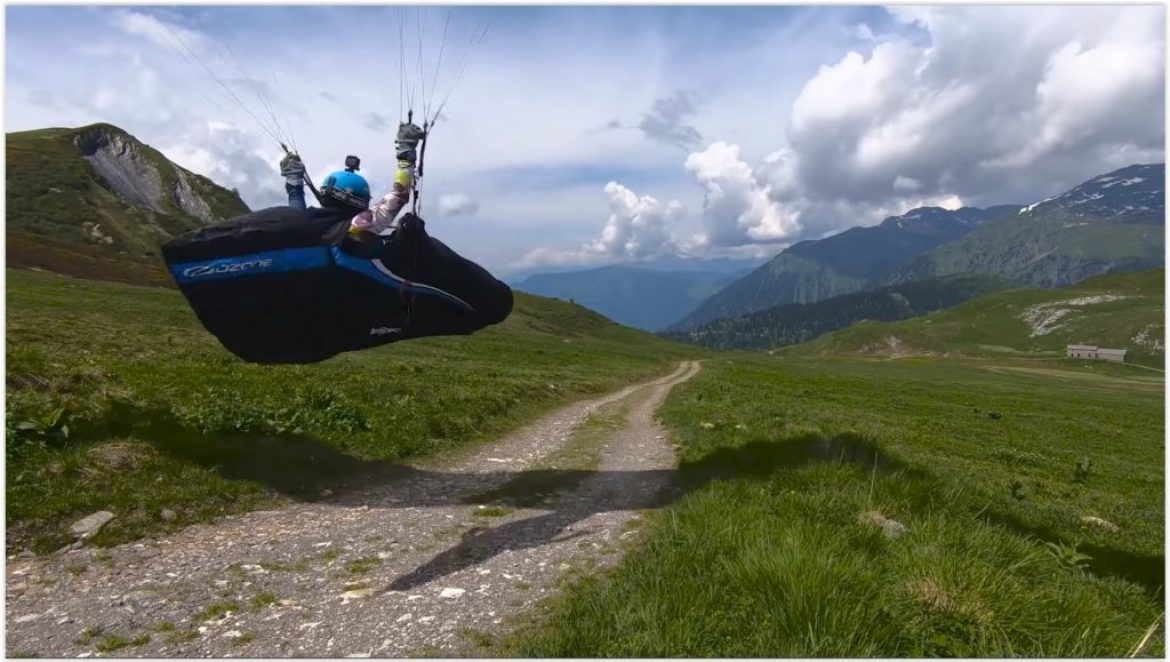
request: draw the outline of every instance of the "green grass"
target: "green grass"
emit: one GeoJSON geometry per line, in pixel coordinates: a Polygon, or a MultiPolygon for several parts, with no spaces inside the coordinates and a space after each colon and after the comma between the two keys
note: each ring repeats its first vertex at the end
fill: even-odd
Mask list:
{"type": "Polygon", "coordinates": [[[192,641],[198,638],[199,634],[197,630],[191,629],[182,630],[174,631],[167,635],[165,640],[167,644],[179,644],[192,641]]]}
{"type": "Polygon", "coordinates": [[[345,570],[350,574],[364,574],[369,572],[378,566],[381,562],[380,558],[376,557],[366,557],[348,561],[345,565],[345,570]]]}
{"type": "MultiPolygon", "coordinates": [[[[1105,380],[1067,384],[1044,375],[996,373],[980,363],[921,359],[902,362],[744,359],[708,361],[699,377],[675,389],[660,415],[680,442],[681,480],[687,495],[648,519],[641,544],[609,575],[584,580],[552,603],[548,618],[504,643],[507,655],[525,657],[1123,657],[1161,617],[1164,532],[1163,412],[1160,392],[1115,389],[1105,380]],[[908,527],[905,535],[891,540],[863,517],[875,511],[908,527]],[[1103,517],[1121,528],[1114,534],[1081,523],[1082,515],[1103,517]],[[1088,478],[1074,471],[1083,457],[1091,460],[1088,478]]],[[[1161,627],[1143,654],[1160,656],[1165,646],[1161,627]]]]}
{"type": "Polygon", "coordinates": [[[246,632],[232,638],[232,644],[235,646],[243,646],[255,640],[255,634],[251,632],[246,632]]]}
{"type": "Polygon", "coordinates": [[[1164,367],[1164,270],[1113,274],[1092,278],[1072,286],[1058,289],[1025,288],[987,295],[924,317],[895,322],[862,322],[799,346],[778,351],[786,356],[857,356],[890,354],[889,338],[896,338],[902,353],[998,358],[1008,356],[1043,358],[1064,357],[1067,344],[1093,344],[1105,347],[1127,348],[1131,353],[1126,361],[1160,368],[1164,367]],[[1029,308],[1044,306],[1050,311],[1064,309],[1071,311],[1049,325],[1050,331],[1033,336],[1035,328],[1022,318],[1029,308]],[[1126,299],[1084,305],[1060,305],[1066,301],[1098,295],[1122,296],[1126,299]]]}
{"type": "Polygon", "coordinates": [[[248,365],[229,354],[201,325],[177,291],[74,279],[10,268],[7,272],[7,519],[9,548],[47,552],[68,543],[71,522],[100,509],[117,515],[93,540],[98,544],[119,543],[226,514],[320,495],[379,474],[396,461],[446,451],[493,438],[567,402],[668,372],[680,360],[704,353],[613,324],[580,306],[518,293],[515,313],[503,324],[470,336],[410,341],[341,356],[309,367],[248,365]],[[164,508],[177,513],[172,522],[159,517],[164,508]]]}
{"type": "Polygon", "coordinates": [[[102,633],[102,628],[90,626],[83,629],[79,635],[75,643],[79,645],[87,645],[90,643],[102,633]]]}
{"type": "Polygon", "coordinates": [[[98,652],[107,653],[116,651],[131,645],[131,641],[120,635],[112,634],[105,637],[97,643],[96,648],[98,652]]]}
{"type": "Polygon", "coordinates": [[[202,622],[223,617],[229,613],[240,611],[240,605],[234,601],[228,600],[220,600],[208,606],[197,614],[195,618],[196,622],[202,622]]]}
{"type": "Polygon", "coordinates": [[[261,610],[265,607],[278,603],[279,599],[276,594],[268,591],[265,591],[252,597],[250,601],[253,610],[257,611],[261,610]]]}
{"type": "Polygon", "coordinates": [[[257,564],[264,570],[270,572],[305,572],[310,566],[308,561],[303,559],[292,563],[277,561],[263,561],[257,564]]]}

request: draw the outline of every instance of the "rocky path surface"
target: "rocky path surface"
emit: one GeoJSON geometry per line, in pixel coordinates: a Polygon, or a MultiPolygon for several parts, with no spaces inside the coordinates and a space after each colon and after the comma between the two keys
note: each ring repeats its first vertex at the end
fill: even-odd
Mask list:
{"type": "Polygon", "coordinates": [[[538,601],[554,593],[565,576],[593,572],[617,561],[624,543],[637,537],[640,511],[664,504],[675,463],[673,448],[652,415],[673,386],[697,374],[699,365],[688,361],[667,377],[560,410],[498,442],[443,459],[395,468],[391,475],[326,502],[299,504],[281,510],[254,512],[188,528],[170,537],[103,550],[81,549],[43,559],[8,561],[6,614],[8,655],[148,657],[380,657],[472,655],[527,616],[538,601]]]}

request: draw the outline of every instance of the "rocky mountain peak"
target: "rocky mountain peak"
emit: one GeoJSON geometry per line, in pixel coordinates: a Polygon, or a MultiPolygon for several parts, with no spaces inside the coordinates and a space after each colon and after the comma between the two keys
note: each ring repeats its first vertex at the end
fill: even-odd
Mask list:
{"type": "Polygon", "coordinates": [[[237,193],[172,163],[161,152],[114,125],[102,123],[79,127],[59,127],[7,133],[6,166],[7,199],[6,228],[9,265],[30,266],[89,277],[94,273],[110,274],[133,281],[154,267],[160,245],[178,235],[245,213],[248,209],[237,193]]]}
{"type": "Polygon", "coordinates": [[[123,133],[110,130],[107,126],[100,125],[80,131],[74,139],[74,144],[109,188],[131,203],[162,213],[168,213],[162,178],[158,165],[145,155],[135,140],[123,133]]]}
{"type": "Polygon", "coordinates": [[[1020,215],[1037,216],[1056,210],[1060,210],[1075,216],[1111,219],[1141,220],[1157,220],[1165,216],[1165,175],[1164,164],[1137,164],[1096,177],[1061,194],[1027,206],[1020,211],[1020,215]]]}

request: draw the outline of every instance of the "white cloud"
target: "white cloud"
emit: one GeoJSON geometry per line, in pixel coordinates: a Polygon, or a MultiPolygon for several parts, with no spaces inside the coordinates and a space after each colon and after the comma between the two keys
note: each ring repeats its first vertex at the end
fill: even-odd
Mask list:
{"type": "Polygon", "coordinates": [[[444,216],[474,215],[479,210],[479,203],[467,195],[460,193],[454,194],[442,194],[439,201],[440,213],[444,216]]]}
{"type": "Polygon", "coordinates": [[[868,24],[860,23],[851,27],[851,33],[860,40],[871,42],[877,42],[879,39],[868,24]]]}
{"type": "Polygon", "coordinates": [[[921,182],[912,178],[899,175],[895,178],[893,185],[893,191],[912,191],[919,190],[922,186],[921,182]]]}
{"type": "Polygon", "coordinates": [[[248,205],[254,209],[287,204],[287,197],[283,187],[283,180],[276,173],[277,152],[252,134],[228,123],[211,121],[203,124],[193,124],[181,135],[175,137],[174,142],[158,146],[172,161],[189,170],[208,177],[221,186],[237,189],[248,205]]]}
{"type": "MultiPolygon", "coordinates": [[[[808,81],[794,103],[787,136],[795,155],[799,182],[810,201],[884,204],[911,190],[920,195],[956,195],[983,204],[1027,199],[1073,185],[1096,174],[1132,163],[1135,152],[1161,157],[1164,116],[1163,7],[954,7],[893,7],[891,13],[928,31],[928,44],[893,39],[876,46],[868,57],[852,51],[808,81]]],[[[834,220],[804,216],[810,227],[834,226],[834,220]]]]}
{"type": "Polygon", "coordinates": [[[695,247],[736,246],[751,243],[784,241],[800,232],[799,213],[795,213],[770,198],[768,187],[760,182],[747,164],[740,159],[738,146],[716,141],[703,151],[691,153],[684,166],[706,193],[703,214],[704,231],[691,242],[695,247]]]}
{"type": "Polygon", "coordinates": [[[604,190],[609,199],[609,216],[599,238],[568,250],[542,248],[529,252],[516,266],[521,268],[540,265],[590,265],[619,258],[633,260],[675,253],[676,249],[670,227],[681,218],[683,213],[681,204],[674,200],[664,203],[650,196],[639,196],[626,187],[609,181],[604,190]]]}
{"type": "Polygon", "coordinates": [[[128,34],[144,37],[154,43],[165,48],[182,52],[186,49],[197,50],[205,44],[207,38],[200,32],[163,21],[155,16],[131,10],[117,10],[112,15],[111,22],[115,27],[128,34]]]}
{"type": "MultiPolygon", "coordinates": [[[[703,24],[711,39],[698,42],[682,31],[689,8],[570,8],[532,12],[541,18],[495,34],[474,52],[427,149],[428,191],[462,193],[479,203],[476,224],[452,223],[444,229],[503,265],[536,246],[579,246],[557,254],[575,259],[629,259],[623,233],[634,233],[628,250],[733,254],[767,250],[903,213],[915,205],[1024,203],[1045,197],[1112,168],[1164,159],[1164,8],[1156,6],[988,6],[891,7],[886,18],[851,8],[755,9],[761,30],[703,24]],[[597,190],[607,179],[617,179],[635,200],[671,200],[697,212],[689,216],[665,214],[666,237],[609,220],[630,216],[597,190]],[[694,136],[707,136],[706,148],[680,160],[677,145],[695,145],[694,136]],[[617,116],[643,130],[596,130],[617,116]],[[569,173],[554,185],[532,186],[545,172],[569,173]],[[498,173],[517,173],[500,194],[498,173]],[[706,103],[676,90],[700,90],[706,103]],[[584,91],[581,79],[601,82],[584,91]],[[569,181],[581,171],[588,181],[569,181]]],[[[362,84],[331,84],[352,55],[319,35],[321,22],[349,26],[354,43],[369,43],[393,24],[394,8],[234,8],[229,31],[218,7],[201,11],[62,7],[9,10],[6,119],[13,130],[107,121],[121,126],[182,164],[240,191],[253,207],[283,200],[276,142],[199,66],[175,50],[174,32],[203,58],[263,122],[270,123],[267,107],[242,85],[263,86],[272,108],[295,136],[311,173],[325,174],[356,153],[377,196],[388,189],[394,170],[393,127],[399,109],[396,48],[371,53],[362,84]],[[230,45],[246,73],[220,57],[230,45]],[[211,131],[208,121],[220,122],[239,135],[211,131]]],[[[447,92],[468,34],[452,34],[437,85],[439,98],[447,92]]],[[[451,32],[475,27],[458,8],[451,32]]]]}

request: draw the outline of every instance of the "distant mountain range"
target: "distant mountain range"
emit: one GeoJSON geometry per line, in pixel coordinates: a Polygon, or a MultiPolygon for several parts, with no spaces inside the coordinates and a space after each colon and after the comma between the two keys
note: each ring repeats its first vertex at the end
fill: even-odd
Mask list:
{"type": "Polygon", "coordinates": [[[768,349],[804,343],[826,333],[845,328],[861,320],[895,321],[919,316],[958,304],[981,295],[1009,288],[1014,284],[998,276],[978,274],[944,277],[901,284],[878,289],[842,295],[809,304],[786,304],[737,317],[715,320],[689,330],[664,333],[665,337],[718,349],[768,349]]]}
{"type": "Polygon", "coordinates": [[[964,236],[988,221],[1019,212],[1019,206],[999,206],[987,209],[967,208],[951,211],[939,208],[919,208],[901,216],[887,218],[878,226],[854,228],[822,240],[800,242],[788,248],[764,265],[730,285],[704,302],[669,330],[690,330],[715,319],[734,317],[788,303],[810,303],[865,289],[872,281],[885,275],[906,261],[936,247],[964,236]]]}
{"type": "Polygon", "coordinates": [[[677,272],[733,273],[743,275],[766,262],[767,258],[757,259],[719,258],[705,259],[668,256],[661,256],[652,259],[631,263],[622,263],[584,269],[579,266],[559,266],[551,265],[539,267],[531,267],[510,273],[506,279],[509,285],[517,286],[533,276],[540,275],[578,273],[587,273],[606,266],[621,266],[641,270],[677,272]]]}
{"type": "Polygon", "coordinates": [[[615,265],[584,271],[533,275],[514,285],[516,289],[534,294],[572,300],[601,313],[616,322],[647,331],[659,331],[691,310],[701,302],[748,271],[744,268],[737,272],[709,271],[671,271],[615,265]]]}
{"type": "Polygon", "coordinates": [[[991,273],[1045,287],[1064,286],[1102,273],[1143,270],[1163,266],[1165,247],[1165,164],[1131,166],[1090,180],[1061,195],[1028,206],[1015,213],[985,224],[962,238],[931,250],[902,266],[881,281],[888,284],[959,273],[991,273]]]}
{"type": "Polygon", "coordinates": [[[1163,164],[1134,165],[1092,179],[1060,195],[1026,206],[1005,205],[986,209],[917,209],[871,228],[855,228],[826,239],[795,244],[768,263],[720,291],[668,330],[673,332],[695,330],[716,319],[730,319],[793,302],[811,303],[847,293],[959,274],[991,274],[1016,282],[1052,287],[1066,285],[1102,273],[1148,269],[1164,265],[1165,200],[1163,164]]]}
{"type": "MultiPolygon", "coordinates": [[[[856,227],[824,239],[799,242],[697,302],[695,298],[722,282],[719,278],[691,276],[651,277],[642,268],[617,266],[557,275],[535,275],[517,284],[521,289],[581,301],[618,321],[650,330],[666,329],[673,337],[706,338],[706,342],[736,346],[768,338],[778,341],[792,337],[790,328],[749,328],[789,319],[796,309],[781,314],[771,309],[790,304],[810,304],[849,294],[965,274],[983,274],[1000,277],[1003,281],[1052,287],[1070,284],[1097,274],[1155,268],[1163,265],[1165,220],[1164,163],[1132,166],[1094,178],[1062,194],[1031,204],[957,209],[919,208],[871,227],[856,227]],[[746,315],[764,311],[770,314],[741,319],[746,315]]],[[[836,327],[826,319],[824,325],[806,324],[803,329],[836,327]]],[[[841,310],[835,306],[805,310],[799,315],[807,317],[811,310],[841,310]]]]}

